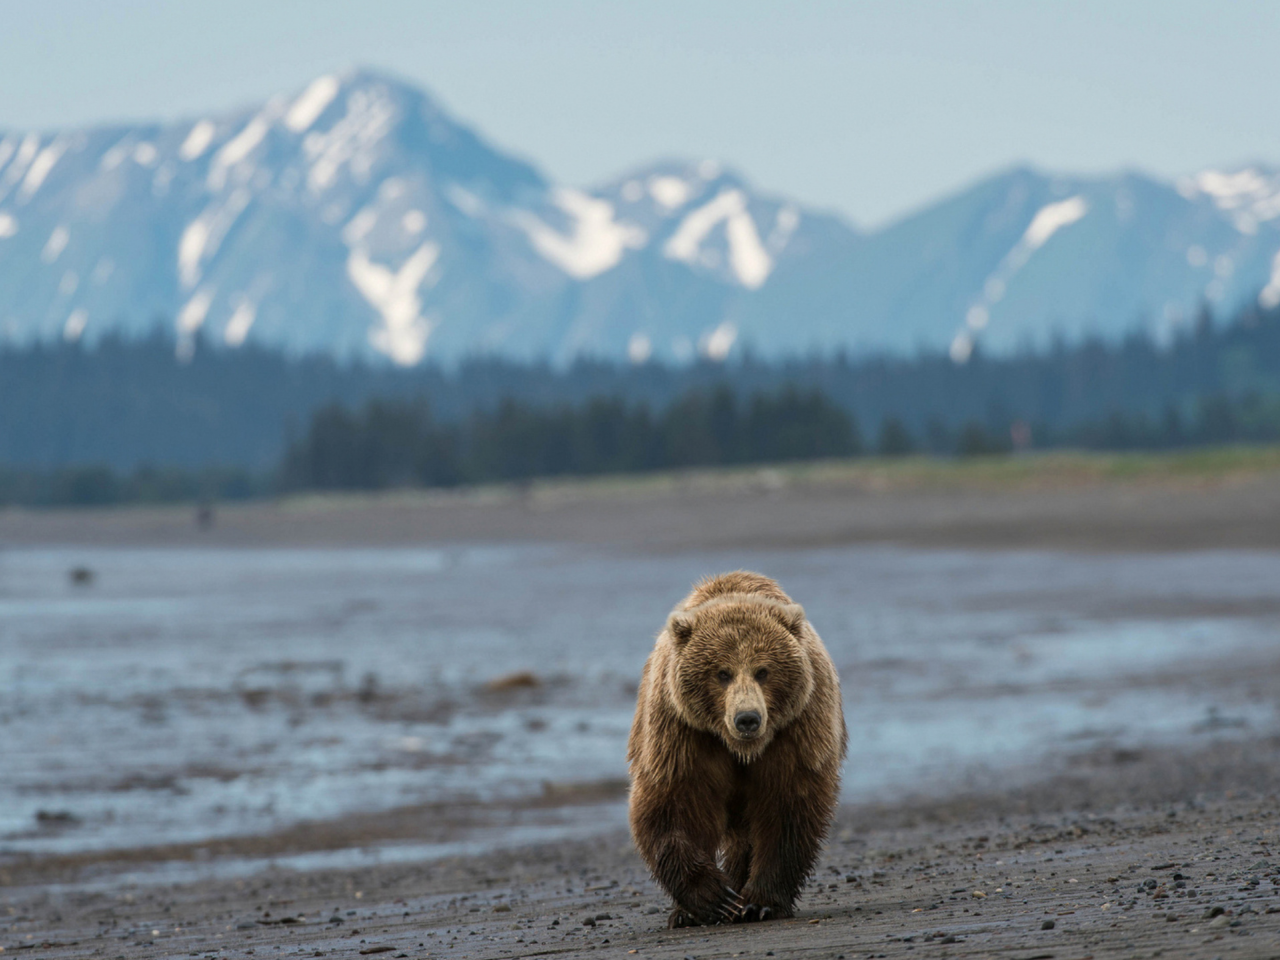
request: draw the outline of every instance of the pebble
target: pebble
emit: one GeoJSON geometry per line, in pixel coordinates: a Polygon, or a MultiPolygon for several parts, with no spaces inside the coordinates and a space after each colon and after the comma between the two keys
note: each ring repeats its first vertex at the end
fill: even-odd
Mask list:
{"type": "Polygon", "coordinates": [[[1051,930],[1055,929],[1056,925],[1056,921],[1052,919],[1044,920],[1041,926],[1040,930],[1051,930]]]}

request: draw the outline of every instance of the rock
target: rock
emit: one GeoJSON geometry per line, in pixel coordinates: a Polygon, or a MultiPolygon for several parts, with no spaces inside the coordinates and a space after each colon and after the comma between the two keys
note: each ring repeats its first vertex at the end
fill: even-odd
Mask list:
{"type": "Polygon", "coordinates": [[[38,810],[35,815],[36,821],[42,825],[50,825],[65,826],[74,825],[80,823],[79,818],[69,811],[56,811],[38,810]]]}
{"type": "Polygon", "coordinates": [[[1054,930],[1056,926],[1056,921],[1052,919],[1046,919],[1041,925],[1041,931],[1054,930]]]}
{"type": "Polygon", "coordinates": [[[542,685],[538,677],[530,671],[519,671],[496,678],[485,684],[485,689],[490,692],[503,692],[521,689],[534,689],[542,685]]]}

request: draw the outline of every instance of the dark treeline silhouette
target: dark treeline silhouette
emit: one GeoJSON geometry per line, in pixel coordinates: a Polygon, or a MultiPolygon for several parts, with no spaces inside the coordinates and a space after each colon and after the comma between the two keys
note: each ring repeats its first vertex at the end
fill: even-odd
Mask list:
{"type": "Polygon", "coordinates": [[[1159,418],[1118,413],[1058,431],[1043,428],[1034,443],[1035,428],[1019,419],[993,425],[973,419],[952,429],[936,418],[918,435],[898,417],[884,417],[871,443],[865,445],[856,419],[819,392],[789,388],[742,398],[723,385],[708,391],[695,390],[659,411],[615,398],[595,398],[582,404],[543,408],[509,398],[492,410],[479,409],[460,422],[436,420],[425,401],[372,400],[356,412],[334,403],[316,412],[304,434],[291,444],[274,470],[149,468],[120,473],[103,466],[65,467],[47,471],[0,469],[0,503],[45,506],[232,500],[299,490],[376,490],[400,487],[446,487],[464,483],[522,481],[535,478],[858,456],[868,452],[885,458],[919,452],[965,457],[1008,453],[1016,447],[1076,447],[1108,450],[1161,449],[1204,445],[1280,441],[1280,395],[1246,394],[1237,400],[1220,394],[1200,399],[1188,417],[1170,405],[1159,418]]]}
{"type": "MultiPolygon", "coordinates": [[[[564,370],[478,358],[449,371],[428,365],[410,370],[360,364],[344,366],[324,357],[290,358],[258,347],[219,351],[201,343],[189,364],[176,361],[173,342],[160,334],[133,343],[107,337],[92,348],[64,343],[0,349],[0,465],[41,470],[98,463],[127,474],[146,464],[190,469],[213,465],[270,471],[317,410],[333,403],[358,410],[372,399],[424,400],[440,423],[461,423],[478,410],[494,411],[506,399],[540,410],[583,405],[600,396],[631,405],[646,404],[654,417],[692,391],[711,391],[723,383],[740,399],[792,385],[820,392],[865,425],[873,442],[886,418],[894,417],[920,450],[954,451],[964,431],[976,424],[995,441],[1014,420],[1031,425],[1033,446],[1070,442],[1100,447],[1135,441],[1154,446],[1164,444],[1166,420],[1189,432],[1210,397],[1235,408],[1251,395],[1254,409],[1280,393],[1280,312],[1249,309],[1222,326],[1204,312],[1197,323],[1166,345],[1137,334],[1116,345],[1093,341],[1010,357],[988,358],[977,351],[967,364],[957,365],[940,352],[909,358],[816,357],[765,363],[749,353],[725,363],[700,362],[690,366],[626,365],[583,360],[564,370]]],[[[1233,428],[1247,438],[1257,427],[1254,414],[1240,408],[1233,428]]]]}
{"type": "Polygon", "coordinates": [[[855,420],[816,391],[802,392],[790,386],[775,393],[757,393],[742,401],[723,385],[712,391],[692,391],[656,414],[644,403],[629,404],[617,398],[595,398],[583,404],[540,408],[507,398],[493,410],[478,410],[458,424],[436,421],[425,402],[372,401],[358,415],[335,405],[317,412],[306,434],[287,451],[279,480],[284,489],[375,489],[400,486],[444,486],[467,482],[509,481],[567,474],[587,475],[689,467],[854,456],[863,450],[855,420]]]}
{"type": "Polygon", "coordinates": [[[0,503],[47,504],[185,500],[249,496],[284,487],[378,487],[763,461],[856,454],[863,446],[856,425],[865,424],[867,452],[969,455],[1031,448],[1160,449],[1199,444],[1280,440],[1280,312],[1250,308],[1221,326],[1205,311],[1191,328],[1163,346],[1137,334],[1116,345],[1093,341],[990,359],[977,352],[962,366],[935,352],[908,358],[813,357],[766,364],[748,353],[727,363],[631,366],[583,360],[564,370],[478,358],[452,370],[340,364],[323,357],[292,358],[253,346],[230,352],[200,344],[190,362],[177,362],[172,341],[160,332],[138,342],[106,338],[92,348],[62,343],[0,349],[0,503]]]}

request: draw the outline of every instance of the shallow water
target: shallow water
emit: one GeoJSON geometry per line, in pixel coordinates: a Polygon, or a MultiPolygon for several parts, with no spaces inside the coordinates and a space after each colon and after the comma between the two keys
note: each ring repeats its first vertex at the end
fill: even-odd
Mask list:
{"type": "Polygon", "coordinates": [[[1280,668],[1280,555],[1236,552],[1141,556],[912,550],[882,547],[660,556],[581,548],[512,548],[284,550],[17,549],[0,553],[0,852],[70,852],[263,833],[304,820],[431,802],[484,804],[540,796],[548,786],[623,779],[625,743],[639,671],[668,610],[701,575],[741,567],[767,571],[804,605],[840,669],[851,741],[843,788],[847,800],[878,799],[989,782],[1058,764],[1074,752],[1267,733],[1280,728],[1265,678],[1280,668]],[[489,691],[486,682],[525,669],[539,678],[537,687],[489,691]],[[90,585],[74,585],[67,573],[79,565],[95,572],[90,585]]]}

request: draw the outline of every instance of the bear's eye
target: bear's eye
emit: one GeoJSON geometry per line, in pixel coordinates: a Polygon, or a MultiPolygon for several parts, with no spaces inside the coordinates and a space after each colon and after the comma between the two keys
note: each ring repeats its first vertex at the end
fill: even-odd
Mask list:
{"type": "Polygon", "coordinates": [[[768,669],[762,668],[756,672],[755,677],[756,682],[763,683],[767,680],[769,673],[768,669]]]}
{"type": "Polygon", "coordinates": [[[717,674],[717,679],[722,683],[727,683],[732,680],[732,672],[722,669],[717,674]]]}

